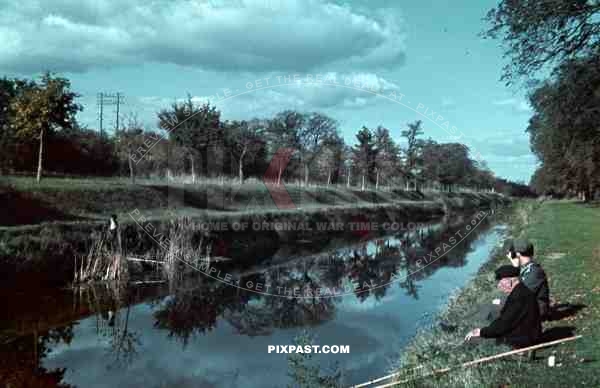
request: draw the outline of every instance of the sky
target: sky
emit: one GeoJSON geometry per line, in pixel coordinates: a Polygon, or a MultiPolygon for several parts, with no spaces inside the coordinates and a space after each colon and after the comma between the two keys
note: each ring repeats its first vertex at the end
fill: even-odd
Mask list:
{"type": "MultiPolygon", "coordinates": [[[[528,182],[537,162],[530,150],[526,129],[531,111],[523,90],[506,87],[500,78],[505,59],[499,41],[482,39],[478,34],[487,27],[482,18],[497,2],[488,0],[427,0],[417,1],[373,0],[334,1],[317,0],[67,0],[0,1],[0,75],[33,77],[48,69],[69,78],[84,108],[77,118],[88,128],[99,128],[97,94],[120,92],[125,96],[120,109],[123,116],[136,116],[150,129],[156,129],[156,111],[190,95],[196,103],[209,101],[221,110],[223,119],[244,119],[269,116],[286,109],[323,112],[335,118],[347,143],[354,144],[355,134],[363,125],[372,128],[383,125],[397,141],[408,122],[422,119],[426,137],[441,142],[458,141],[468,146],[475,160],[485,161],[497,176],[528,182]]],[[[104,124],[109,131],[114,127],[115,107],[105,107],[104,124]]]]}

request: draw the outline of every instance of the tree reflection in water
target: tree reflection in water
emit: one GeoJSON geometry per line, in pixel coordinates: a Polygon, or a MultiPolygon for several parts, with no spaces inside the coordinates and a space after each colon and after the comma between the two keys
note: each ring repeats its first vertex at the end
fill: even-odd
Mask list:
{"type": "Polygon", "coordinates": [[[419,298],[419,283],[443,267],[460,267],[466,265],[466,255],[473,247],[473,241],[487,229],[487,218],[481,227],[475,228],[441,257],[422,266],[418,265],[419,260],[427,257],[464,227],[464,223],[442,224],[431,225],[419,230],[405,231],[389,237],[381,237],[348,245],[274,266],[247,271],[238,280],[241,285],[251,282],[270,286],[268,292],[282,296],[272,296],[246,291],[201,275],[176,280],[169,285],[145,287],[121,287],[107,284],[82,288],[54,300],[46,294],[38,293],[34,300],[6,297],[8,308],[0,311],[0,381],[11,383],[11,387],[48,386],[63,386],[64,369],[45,369],[42,362],[51,348],[60,344],[69,345],[73,338],[73,322],[95,315],[97,335],[105,340],[107,368],[125,368],[136,359],[141,343],[141,333],[132,330],[130,318],[134,315],[132,306],[144,302],[152,301],[154,326],[187,345],[194,335],[202,335],[214,329],[220,320],[229,323],[240,335],[251,336],[267,335],[278,329],[314,326],[333,319],[342,296],[319,297],[315,294],[308,296],[302,290],[328,289],[346,292],[348,284],[357,284],[360,288],[342,298],[352,298],[361,303],[373,298],[380,301],[396,283],[412,298],[419,298]],[[303,298],[294,297],[294,289],[298,289],[303,298]],[[374,288],[363,287],[370,284],[378,286],[374,288]]]}
{"type": "Polygon", "coordinates": [[[0,379],[6,387],[18,388],[41,387],[56,387],[67,388],[71,386],[62,382],[65,372],[65,368],[47,369],[41,366],[43,360],[54,345],[61,343],[69,344],[73,338],[73,325],[53,329],[40,336],[37,332],[8,341],[1,345],[0,360],[0,379]]]}
{"type": "Polygon", "coordinates": [[[154,313],[155,327],[168,330],[169,336],[180,339],[185,346],[193,334],[202,334],[213,329],[217,323],[217,319],[224,314],[226,310],[233,311],[240,311],[254,295],[239,291],[239,289],[211,279],[207,277],[201,276],[188,279],[183,279],[174,287],[173,292],[159,308],[154,313]]]}
{"type": "Polygon", "coordinates": [[[448,266],[457,267],[466,265],[465,258],[474,240],[487,229],[488,221],[484,220],[482,226],[460,235],[465,238],[436,260],[429,260],[426,266],[419,266],[418,262],[433,252],[464,228],[465,223],[457,222],[450,224],[435,224],[421,229],[402,232],[392,237],[363,241],[347,247],[293,261],[287,264],[265,269],[239,279],[239,284],[243,285],[250,281],[254,284],[264,284],[266,292],[277,296],[263,294],[247,291],[207,277],[202,277],[177,282],[172,294],[154,313],[156,327],[168,330],[170,335],[187,344],[193,334],[202,334],[213,329],[221,317],[234,327],[239,334],[253,336],[270,334],[275,329],[301,327],[317,325],[334,317],[336,304],[342,296],[334,296],[350,283],[358,286],[354,293],[356,299],[361,303],[370,298],[381,300],[395,283],[413,298],[418,299],[419,282],[435,273],[439,268],[448,266]],[[338,290],[321,298],[314,293],[318,289],[338,290]],[[312,294],[305,293],[306,288],[312,290],[312,294]]]}
{"type": "Polygon", "coordinates": [[[129,326],[130,306],[134,303],[139,303],[140,297],[130,299],[130,292],[125,287],[107,283],[74,289],[73,293],[58,293],[54,295],[41,297],[37,294],[20,295],[21,308],[13,307],[11,320],[2,321],[12,325],[2,328],[3,343],[0,343],[0,380],[8,387],[70,387],[62,382],[65,372],[64,368],[49,370],[43,366],[43,360],[53,348],[60,344],[69,345],[74,337],[74,321],[92,314],[96,316],[96,328],[98,336],[106,338],[108,367],[126,367],[134,358],[137,353],[136,347],[140,345],[139,334],[131,331],[129,326]],[[31,306],[36,306],[35,311],[31,310],[31,306]]]}

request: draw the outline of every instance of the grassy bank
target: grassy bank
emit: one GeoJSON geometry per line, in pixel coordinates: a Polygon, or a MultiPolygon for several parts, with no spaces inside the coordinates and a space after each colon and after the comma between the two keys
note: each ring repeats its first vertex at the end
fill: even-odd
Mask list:
{"type": "MultiPolygon", "coordinates": [[[[586,306],[571,314],[543,324],[547,338],[569,333],[580,334],[584,337],[577,341],[537,351],[533,360],[517,356],[467,369],[458,369],[442,375],[416,379],[403,386],[506,387],[549,387],[600,386],[600,376],[598,370],[600,363],[600,222],[600,207],[571,202],[543,202],[528,201],[518,203],[508,217],[512,237],[526,237],[534,243],[536,250],[536,258],[546,270],[549,280],[552,304],[566,304],[586,306]],[[552,368],[547,365],[547,359],[553,353],[556,357],[557,366],[552,368]]],[[[477,277],[454,297],[441,318],[445,324],[419,334],[405,351],[400,362],[401,379],[409,378],[413,367],[423,365],[420,373],[458,365],[463,362],[509,350],[507,347],[490,344],[477,345],[465,344],[462,339],[470,329],[487,325],[482,318],[478,317],[477,310],[497,296],[493,272],[496,267],[508,261],[499,248],[494,257],[480,271],[477,277]]]]}
{"type": "MultiPolygon", "coordinates": [[[[124,216],[136,209],[144,212],[146,218],[159,219],[173,219],[172,212],[193,217],[222,217],[226,215],[263,212],[272,213],[278,210],[268,190],[262,182],[253,180],[240,184],[230,180],[222,181],[205,179],[193,184],[179,184],[156,180],[140,180],[134,185],[122,179],[100,178],[81,179],[47,178],[38,184],[33,178],[19,177],[0,177],[0,198],[6,210],[0,216],[0,227],[10,227],[40,224],[50,222],[105,221],[110,214],[124,216]]],[[[304,187],[294,184],[287,184],[286,188],[296,208],[305,210],[338,207],[401,204],[409,201],[446,203],[450,207],[469,208],[499,197],[495,194],[419,192],[396,189],[362,190],[358,188],[341,186],[314,186],[304,187]]]]}
{"type": "MultiPolygon", "coordinates": [[[[192,184],[167,184],[163,181],[140,181],[134,185],[120,179],[80,179],[46,178],[38,185],[32,178],[4,177],[0,179],[0,198],[6,210],[0,215],[0,281],[19,282],[17,274],[34,275],[40,282],[52,278],[51,283],[63,283],[73,276],[73,257],[88,253],[91,245],[107,228],[107,220],[110,214],[118,214],[126,253],[138,256],[160,254],[158,244],[144,229],[150,222],[153,236],[171,236],[172,222],[185,216],[195,223],[223,224],[225,230],[212,233],[214,239],[224,239],[229,252],[217,254],[233,258],[236,263],[259,257],[266,257],[282,243],[309,240],[314,244],[321,244],[336,236],[336,232],[318,233],[315,223],[344,224],[355,221],[376,223],[393,222],[421,222],[442,216],[451,211],[472,211],[479,208],[486,208],[507,201],[505,197],[491,193],[457,193],[419,192],[399,190],[363,190],[339,186],[301,187],[297,185],[286,185],[287,189],[296,207],[292,209],[278,209],[265,185],[260,182],[248,182],[241,185],[231,181],[205,180],[192,184]],[[249,230],[234,233],[232,225],[253,222],[274,224],[280,222],[304,223],[313,226],[313,231],[283,232],[249,230]]],[[[198,231],[194,241],[203,238],[198,231]]]]}

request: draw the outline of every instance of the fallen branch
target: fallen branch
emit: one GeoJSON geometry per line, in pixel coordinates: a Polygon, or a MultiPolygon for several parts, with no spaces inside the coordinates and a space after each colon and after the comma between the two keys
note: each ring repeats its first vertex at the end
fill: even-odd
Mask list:
{"type": "Polygon", "coordinates": [[[126,259],[129,261],[143,262],[156,263],[161,264],[165,264],[165,261],[157,260],[145,259],[133,257],[127,257],[126,259]]]}
{"type": "Polygon", "coordinates": [[[146,281],[134,281],[129,283],[129,285],[135,285],[152,284],[157,284],[166,283],[166,280],[148,280],[146,281]]]}

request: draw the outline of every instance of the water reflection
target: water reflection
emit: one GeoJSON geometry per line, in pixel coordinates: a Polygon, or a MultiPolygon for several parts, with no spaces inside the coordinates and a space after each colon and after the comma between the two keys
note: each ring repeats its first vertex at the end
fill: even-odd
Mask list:
{"type": "Polygon", "coordinates": [[[52,346],[61,343],[70,344],[73,337],[73,326],[71,324],[60,328],[53,329],[40,336],[37,331],[17,338],[7,340],[1,345],[0,368],[0,379],[6,387],[71,387],[71,385],[62,382],[64,377],[65,368],[53,368],[47,369],[41,366],[42,360],[47,354],[52,346]]]}
{"type": "MultiPolygon", "coordinates": [[[[488,230],[490,220],[485,220],[442,256],[424,266],[418,264],[420,259],[437,249],[465,226],[471,219],[467,217],[450,223],[431,224],[417,230],[403,231],[392,236],[365,239],[295,258],[275,265],[271,263],[237,272],[239,284],[261,283],[273,290],[283,290],[282,296],[276,297],[247,291],[201,275],[173,280],[169,283],[137,286],[125,288],[111,285],[89,287],[66,293],[55,292],[44,299],[29,296],[18,303],[11,304],[1,313],[2,363],[0,367],[0,379],[11,382],[11,387],[42,386],[65,386],[65,368],[44,368],[44,360],[52,348],[68,349],[72,344],[76,322],[94,323],[97,348],[105,352],[101,359],[108,374],[120,374],[142,356],[143,348],[154,346],[146,340],[149,328],[138,323],[132,324],[136,306],[143,304],[149,309],[154,331],[178,342],[184,350],[195,338],[208,336],[221,325],[228,325],[237,335],[246,337],[271,336],[281,330],[319,326],[335,319],[343,303],[348,304],[351,297],[359,305],[370,301],[381,301],[395,288],[413,300],[421,296],[421,283],[443,267],[463,267],[467,262],[467,254],[472,248],[472,242],[488,230]],[[350,285],[362,285],[349,296],[332,294],[324,299],[316,295],[300,298],[294,297],[294,289],[318,289],[345,290],[350,285]]],[[[222,270],[234,271],[229,264],[222,263],[222,270]]]]}

